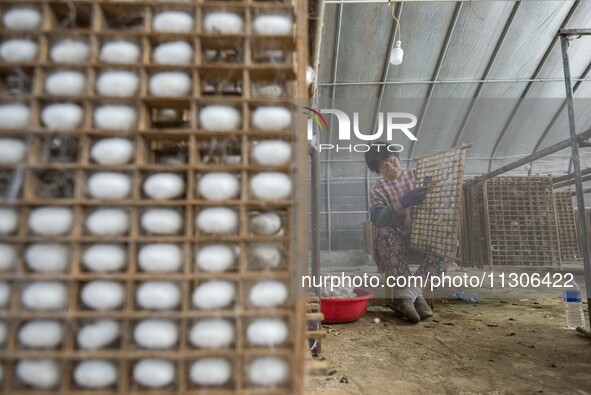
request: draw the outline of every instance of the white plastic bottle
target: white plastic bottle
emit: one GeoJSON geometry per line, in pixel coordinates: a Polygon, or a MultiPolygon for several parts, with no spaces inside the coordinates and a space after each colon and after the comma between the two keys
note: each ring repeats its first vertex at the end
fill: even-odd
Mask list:
{"type": "Polygon", "coordinates": [[[582,307],[581,291],[579,286],[575,281],[573,276],[571,273],[567,273],[564,278],[566,282],[563,288],[563,300],[565,305],[566,317],[566,327],[569,329],[575,329],[579,327],[585,328],[585,319],[582,307]]]}

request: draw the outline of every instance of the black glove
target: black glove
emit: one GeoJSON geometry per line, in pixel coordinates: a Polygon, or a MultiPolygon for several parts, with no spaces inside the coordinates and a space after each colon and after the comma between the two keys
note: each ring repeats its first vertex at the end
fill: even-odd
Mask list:
{"type": "Polygon", "coordinates": [[[429,190],[425,187],[420,187],[407,192],[399,201],[403,208],[406,208],[422,203],[425,199],[429,190]]]}

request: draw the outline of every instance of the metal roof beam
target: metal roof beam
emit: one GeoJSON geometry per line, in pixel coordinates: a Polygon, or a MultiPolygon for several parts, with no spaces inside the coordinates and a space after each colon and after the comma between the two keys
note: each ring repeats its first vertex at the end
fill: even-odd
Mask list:
{"type": "MultiPolygon", "coordinates": [[[[516,82],[521,83],[536,82],[540,83],[553,82],[563,82],[564,78],[539,78],[535,79],[519,78],[510,79],[464,80],[439,80],[435,81],[429,80],[415,80],[393,81],[346,81],[331,83],[333,82],[326,82],[318,83],[318,86],[360,86],[383,85],[426,85],[430,84],[434,85],[447,84],[475,84],[482,83],[486,84],[499,83],[514,83],[516,82]]],[[[573,81],[591,81],[591,79],[573,79],[573,81]]]]}

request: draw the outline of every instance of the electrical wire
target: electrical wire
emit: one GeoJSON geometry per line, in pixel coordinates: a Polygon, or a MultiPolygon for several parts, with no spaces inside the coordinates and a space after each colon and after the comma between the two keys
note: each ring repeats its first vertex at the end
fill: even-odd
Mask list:
{"type": "Polygon", "coordinates": [[[400,24],[399,20],[398,19],[395,14],[395,8],[393,5],[394,2],[391,0],[389,0],[388,4],[391,9],[391,13],[392,17],[396,23],[398,40],[396,41],[401,41],[400,24]]]}

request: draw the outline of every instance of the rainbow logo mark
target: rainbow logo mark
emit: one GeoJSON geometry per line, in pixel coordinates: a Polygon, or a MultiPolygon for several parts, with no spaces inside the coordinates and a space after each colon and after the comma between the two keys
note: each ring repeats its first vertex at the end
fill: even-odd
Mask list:
{"type": "Polygon", "coordinates": [[[327,131],[329,131],[327,122],[326,120],[320,112],[310,107],[302,107],[305,109],[310,111],[304,111],[303,113],[307,115],[317,124],[321,131],[322,131],[325,127],[327,131]]]}

